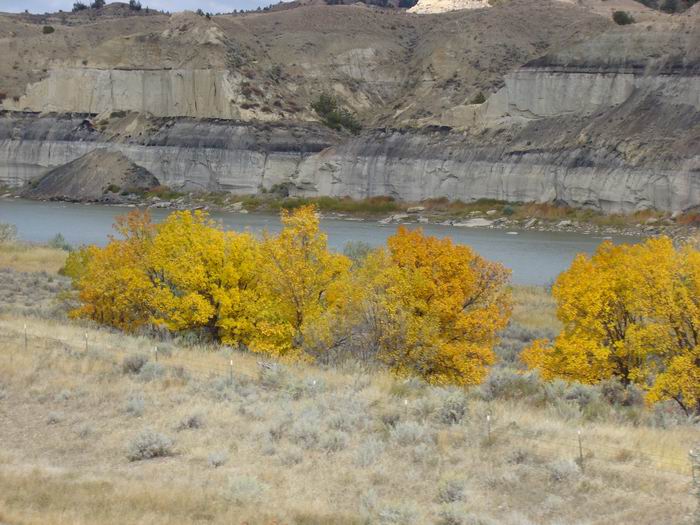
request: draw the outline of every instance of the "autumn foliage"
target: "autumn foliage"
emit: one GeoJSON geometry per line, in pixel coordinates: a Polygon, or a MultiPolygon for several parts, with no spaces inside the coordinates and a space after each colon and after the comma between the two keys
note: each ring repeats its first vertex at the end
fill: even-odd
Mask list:
{"type": "Polygon", "coordinates": [[[648,402],[673,399],[688,413],[700,413],[700,252],[688,245],[676,248],[668,238],[658,238],[634,245],[613,246],[610,242],[603,243],[592,257],[578,256],[567,271],[561,274],[553,289],[563,330],[553,342],[537,341],[523,353],[522,358],[529,367],[539,369],[545,379],[561,378],[590,384],[614,377],[626,384],[634,384],[646,390],[648,402]]]}
{"type": "Polygon", "coordinates": [[[375,326],[379,358],[401,375],[416,374],[435,384],[478,384],[486,377],[488,366],[496,362],[492,349],[496,341],[496,333],[505,327],[510,315],[510,296],[507,287],[509,272],[502,265],[484,260],[468,247],[453,244],[451,240],[424,236],[420,230],[410,230],[400,227],[395,235],[389,239],[387,248],[372,255],[367,265],[375,269],[365,288],[372,290],[368,298],[376,313],[375,326]]]}
{"type": "Polygon", "coordinates": [[[72,252],[63,271],[73,278],[79,303],[72,316],[87,318],[130,332],[157,325],[175,333],[190,332],[232,346],[294,360],[316,360],[343,353],[385,364],[399,374],[416,374],[433,383],[479,384],[495,360],[492,349],[497,340],[496,333],[506,325],[510,316],[509,273],[501,265],[484,260],[469,248],[401,228],[388,242],[388,246],[373,251],[359,263],[329,250],[314,207],[281,213],[282,229],[277,235],[265,234],[259,239],[247,233],[226,231],[203,212],[174,212],[162,223],[154,226],[147,213],[136,211],[117,221],[117,236],[102,248],[91,246],[72,252]]]}

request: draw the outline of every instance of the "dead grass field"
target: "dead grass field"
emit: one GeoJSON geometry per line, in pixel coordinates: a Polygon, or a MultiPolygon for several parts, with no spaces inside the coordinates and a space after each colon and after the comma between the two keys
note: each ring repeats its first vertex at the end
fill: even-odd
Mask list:
{"type": "Polygon", "coordinates": [[[260,367],[254,355],[169,346],[156,365],[153,358],[136,373],[124,372],[124,354],[151,354],[153,340],[34,318],[28,324],[28,350],[24,351],[23,317],[0,316],[0,442],[0,520],[11,523],[409,523],[587,523],[683,523],[694,507],[686,455],[698,429],[683,425],[669,428],[639,427],[612,421],[591,422],[515,401],[486,401],[474,392],[437,388],[360,370],[324,370],[313,367],[260,367]],[[147,428],[174,441],[167,456],[139,461],[128,460],[129,444],[147,428]],[[584,470],[578,464],[577,430],[583,429],[584,470]],[[492,414],[490,435],[485,415],[492,414]],[[228,369],[233,359],[233,381],[228,369]]]}
{"type": "Polygon", "coordinates": [[[64,264],[68,253],[64,250],[42,246],[38,246],[19,243],[0,243],[0,268],[9,269],[19,272],[41,272],[56,273],[64,264]]]}

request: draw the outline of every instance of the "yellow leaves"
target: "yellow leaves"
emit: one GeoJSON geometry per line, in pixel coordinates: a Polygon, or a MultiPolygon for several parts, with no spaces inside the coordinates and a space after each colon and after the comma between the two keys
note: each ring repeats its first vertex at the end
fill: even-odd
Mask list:
{"type": "Polygon", "coordinates": [[[647,396],[647,401],[651,403],[666,399],[673,399],[679,402],[687,412],[693,411],[697,413],[700,409],[700,349],[694,349],[693,351],[672,358],[663,372],[658,375],[647,396]]]}
{"type": "Polygon", "coordinates": [[[557,377],[589,383],[594,383],[613,376],[649,389],[649,400],[674,399],[685,408],[698,406],[698,376],[696,371],[700,363],[696,351],[700,329],[700,253],[689,245],[676,249],[669,238],[655,238],[632,246],[603,243],[592,257],[578,256],[567,271],[561,274],[552,290],[558,305],[558,316],[565,327],[550,347],[538,341],[523,353],[522,358],[529,367],[540,369],[546,380],[557,377]]]}
{"type": "Polygon", "coordinates": [[[308,205],[293,212],[283,211],[281,219],[284,227],[276,237],[266,236],[260,248],[261,293],[265,306],[261,314],[263,328],[251,343],[251,349],[283,355],[301,349],[307,342],[307,333],[312,326],[319,323],[326,312],[336,307],[347,295],[347,277],[351,264],[347,257],[328,251],[326,235],[320,232],[318,218],[314,207],[308,205]]]}
{"type": "Polygon", "coordinates": [[[147,214],[136,212],[118,220],[116,228],[123,238],[111,240],[105,248],[90,247],[71,257],[67,269],[74,278],[82,305],[73,313],[129,331],[146,324],[162,324],[172,331],[194,330],[220,342],[292,360],[325,359],[334,352],[349,351],[363,357],[376,357],[400,374],[418,374],[433,383],[477,384],[482,381],[495,358],[492,350],[498,331],[505,327],[510,314],[509,273],[501,265],[485,261],[469,248],[401,228],[389,239],[387,248],[373,251],[353,266],[348,258],[329,250],[314,207],[305,207],[292,212],[283,212],[281,233],[258,240],[245,233],[227,232],[201,212],[174,212],[160,225],[152,225],[147,214]]]}
{"type": "MultiPolygon", "coordinates": [[[[486,373],[486,367],[495,361],[492,348],[496,341],[496,332],[506,326],[510,313],[510,299],[506,288],[509,272],[500,265],[483,260],[468,247],[453,244],[450,240],[424,236],[420,230],[410,231],[402,227],[388,241],[388,252],[384,257],[386,267],[375,276],[375,300],[379,305],[380,358],[400,373],[416,373],[433,383],[477,384],[482,381],[486,373]]],[[[368,262],[376,268],[382,256],[377,255],[368,262]]]]}

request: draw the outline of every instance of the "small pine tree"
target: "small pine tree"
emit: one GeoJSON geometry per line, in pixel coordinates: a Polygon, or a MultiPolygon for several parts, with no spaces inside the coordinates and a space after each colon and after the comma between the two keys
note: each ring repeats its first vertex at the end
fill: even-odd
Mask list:
{"type": "Polygon", "coordinates": [[[132,10],[136,11],[140,11],[142,8],[141,4],[139,0],[129,0],[129,8],[132,10]]]}
{"type": "Polygon", "coordinates": [[[99,9],[103,8],[106,4],[105,0],[93,0],[93,2],[91,4],[91,8],[95,9],[99,9]]]}
{"type": "Polygon", "coordinates": [[[87,9],[88,6],[85,4],[79,1],[77,3],[76,1],[73,5],[72,11],[75,12],[81,11],[87,9]]]}

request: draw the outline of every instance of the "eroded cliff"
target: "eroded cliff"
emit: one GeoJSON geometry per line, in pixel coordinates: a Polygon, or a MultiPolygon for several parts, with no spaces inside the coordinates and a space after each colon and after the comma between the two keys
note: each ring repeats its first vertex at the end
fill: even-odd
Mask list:
{"type": "MultiPolygon", "coordinates": [[[[0,184],[20,185],[98,148],[118,152],[155,176],[162,183],[179,189],[252,193],[282,185],[292,194],[366,197],[389,195],[408,202],[437,197],[466,200],[489,198],[511,201],[558,202],[616,213],[651,207],[669,211],[686,210],[700,205],[700,30],[697,10],[674,16],[653,13],[637,24],[620,28],[590,10],[564,4],[518,0],[487,9],[432,15],[414,15],[353,6],[317,6],[253,15],[206,18],[193,15],[139,17],[136,34],[113,34],[103,42],[83,50],[85,59],[58,57],[43,62],[48,66],[19,87],[6,79],[8,93],[0,123],[0,184]],[[332,93],[359,116],[366,129],[357,137],[320,126],[310,103],[322,92],[332,93]]],[[[0,46],[21,48],[22,43],[5,36],[0,46]]]]}

